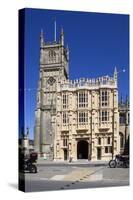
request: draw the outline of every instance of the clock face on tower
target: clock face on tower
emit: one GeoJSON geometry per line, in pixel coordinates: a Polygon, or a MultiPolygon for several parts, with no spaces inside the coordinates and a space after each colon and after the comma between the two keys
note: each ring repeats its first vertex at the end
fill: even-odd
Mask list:
{"type": "Polygon", "coordinates": [[[54,84],[56,80],[51,76],[52,77],[49,77],[48,81],[47,79],[48,84],[53,85],[54,84]]]}

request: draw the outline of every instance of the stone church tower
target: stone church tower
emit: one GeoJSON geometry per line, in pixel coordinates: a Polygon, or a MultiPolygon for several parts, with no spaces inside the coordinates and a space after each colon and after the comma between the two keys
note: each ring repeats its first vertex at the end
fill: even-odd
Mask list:
{"type": "Polygon", "coordinates": [[[42,156],[48,160],[52,160],[53,158],[53,151],[54,131],[52,131],[52,117],[56,112],[56,99],[57,85],[62,81],[64,81],[68,79],[68,68],[69,50],[64,45],[64,33],[62,28],[59,41],[50,42],[46,42],[42,32],[41,30],[40,39],[40,70],[39,74],[40,74],[39,78],[37,96],[37,105],[35,113],[35,120],[34,135],[35,151],[37,151],[38,152],[40,156],[42,156]]]}

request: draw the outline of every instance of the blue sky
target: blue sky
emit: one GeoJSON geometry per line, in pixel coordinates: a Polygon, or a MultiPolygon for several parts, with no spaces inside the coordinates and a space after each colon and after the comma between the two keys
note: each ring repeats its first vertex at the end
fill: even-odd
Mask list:
{"type": "Polygon", "coordinates": [[[119,99],[122,93],[124,98],[129,94],[129,15],[112,14],[92,13],[82,12],[60,11],[51,10],[31,9],[26,9],[25,20],[25,81],[26,89],[31,88],[31,91],[26,90],[26,109],[25,126],[30,128],[30,137],[33,138],[33,131],[35,118],[36,98],[37,85],[39,77],[39,59],[40,37],[40,33],[41,29],[43,29],[45,41],[54,41],[54,21],[56,17],[57,29],[57,41],[59,37],[62,26],[64,28],[65,40],[65,45],[68,44],[70,52],[69,73],[69,78],[72,79],[83,77],[93,78],[105,75],[113,76],[114,68],[116,65],[119,72],[124,68],[126,69],[126,73],[118,73],[118,80],[119,99]]]}

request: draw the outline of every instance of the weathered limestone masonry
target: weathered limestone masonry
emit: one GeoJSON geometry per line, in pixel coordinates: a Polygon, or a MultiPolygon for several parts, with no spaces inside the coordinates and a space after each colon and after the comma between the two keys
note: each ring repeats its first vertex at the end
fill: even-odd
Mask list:
{"type": "Polygon", "coordinates": [[[57,83],[59,83],[63,80],[69,79],[68,78],[68,66],[69,52],[68,48],[64,48],[64,37],[63,28],[61,31],[60,38],[59,42],[55,41],[50,43],[46,43],[44,39],[43,33],[41,30],[40,41],[40,76],[38,85],[37,100],[37,107],[35,113],[35,123],[34,134],[35,150],[42,156],[46,157],[46,159],[53,159],[54,157],[53,145],[54,143],[54,133],[52,129],[52,118],[56,113],[56,101],[57,83]]]}
{"type": "Polygon", "coordinates": [[[122,96],[121,97],[121,101],[119,103],[119,130],[120,146],[120,153],[121,153],[125,152],[123,153],[128,154],[129,152],[129,136],[130,134],[129,135],[130,131],[129,126],[130,122],[129,120],[130,116],[130,112],[129,101],[127,97],[126,96],[126,100],[124,103],[122,96]]]}
{"type": "Polygon", "coordinates": [[[59,42],[45,43],[42,31],[40,38],[40,77],[38,85],[37,100],[37,107],[35,113],[35,146],[35,150],[46,159],[51,160],[68,160],[72,156],[74,160],[80,159],[99,160],[108,160],[112,158],[112,156],[118,153],[120,148],[119,143],[119,125],[118,102],[117,74],[117,70],[115,67],[113,77],[105,76],[94,79],[88,79],[82,78],[78,80],[69,80],[68,77],[69,50],[64,45],[64,34],[62,29],[59,42]]]}

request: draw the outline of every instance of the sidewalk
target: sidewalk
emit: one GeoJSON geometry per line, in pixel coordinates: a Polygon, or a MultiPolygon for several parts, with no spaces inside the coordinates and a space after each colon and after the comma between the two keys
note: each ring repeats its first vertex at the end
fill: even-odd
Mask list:
{"type": "Polygon", "coordinates": [[[89,165],[90,167],[95,166],[107,166],[109,162],[110,161],[94,161],[82,160],[72,161],[71,163],[68,161],[50,161],[42,159],[38,159],[37,164],[40,165],[89,165]]]}

